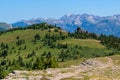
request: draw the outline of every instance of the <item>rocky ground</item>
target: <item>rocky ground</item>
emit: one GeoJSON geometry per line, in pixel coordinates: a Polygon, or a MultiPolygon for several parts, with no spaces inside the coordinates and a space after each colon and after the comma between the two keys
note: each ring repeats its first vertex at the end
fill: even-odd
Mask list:
{"type": "Polygon", "coordinates": [[[72,66],[68,68],[62,68],[50,69],[39,71],[38,70],[34,71],[23,71],[15,70],[7,76],[4,80],[120,80],[120,56],[118,55],[114,56],[108,57],[103,57],[99,58],[89,59],[83,62],[79,65],[77,66],[72,66]]]}

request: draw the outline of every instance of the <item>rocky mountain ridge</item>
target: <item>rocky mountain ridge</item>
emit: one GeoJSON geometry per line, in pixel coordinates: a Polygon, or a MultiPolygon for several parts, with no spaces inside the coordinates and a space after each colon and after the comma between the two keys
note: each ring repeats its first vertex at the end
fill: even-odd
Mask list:
{"type": "Polygon", "coordinates": [[[64,30],[71,32],[74,32],[75,31],[77,27],[81,27],[84,30],[98,34],[102,34],[101,33],[108,35],[112,35],[120,37],[120,14],[111,16],[107,16],[103,17],[97,16],[86,14],[81,14],[83,15],[77,14],[78,15],[72,14],[68,14],[70,15],[66,15],[58,19],[54,19],[50,18],[46,19],[44,18],[40,18],[28,20],[24,20],[20,21],[17,22],[12,24],[13,27],[24,27],[28,25],[36,24],[44,22],[55,25],[60,27],[64,30]]]}

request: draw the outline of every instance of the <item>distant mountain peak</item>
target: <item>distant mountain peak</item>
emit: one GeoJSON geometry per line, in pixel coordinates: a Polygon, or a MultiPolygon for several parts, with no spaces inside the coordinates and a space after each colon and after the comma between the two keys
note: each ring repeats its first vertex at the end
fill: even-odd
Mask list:
{"type": "Polygon", "coordinates": [[[65,16],[69,17],[75,15],[71,13],[70,13],[66,15],[65,16]]]}

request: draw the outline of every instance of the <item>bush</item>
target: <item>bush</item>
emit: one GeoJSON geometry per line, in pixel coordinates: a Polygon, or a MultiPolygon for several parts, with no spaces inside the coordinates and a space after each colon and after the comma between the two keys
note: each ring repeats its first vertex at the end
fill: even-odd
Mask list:
{"type": "Polygon", "coordinates": [[[8,74],[8,73],[4,68],[0,67],[0,79],[4,79],[8,74]]]}

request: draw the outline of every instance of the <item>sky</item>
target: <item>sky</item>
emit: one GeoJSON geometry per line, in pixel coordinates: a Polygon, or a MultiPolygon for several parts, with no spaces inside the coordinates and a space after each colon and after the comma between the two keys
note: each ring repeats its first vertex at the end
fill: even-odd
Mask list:
{"type": "Polygon", "coordinates": [[[57,19],[65,15],[66,14],[82,14],[86,13],[87,14],[91,14],[101,16],[110,16],[116,14],[120,14],[120,0],[0,0],[0,22],[14,23],[14,22],[22,20],[27,20],[29,19],[42,17],[43,18],[53,18],[57,19]]]}

